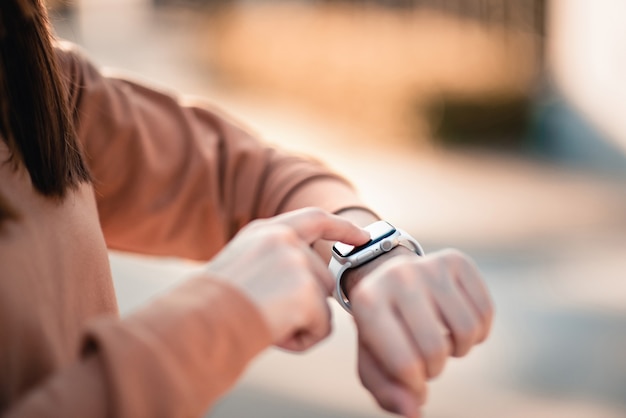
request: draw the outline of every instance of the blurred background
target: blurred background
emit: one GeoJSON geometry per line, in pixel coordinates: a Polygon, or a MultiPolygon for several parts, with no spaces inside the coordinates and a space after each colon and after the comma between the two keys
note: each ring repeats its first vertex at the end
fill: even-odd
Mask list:
{"type": "MultiPolygon", "coordinates": [[[[58,36],[74,41],[99,65],[118,68],[165,89],[203,97],[226,110],[270,143],[321,158],[353,181],[365,200],[385,218],[414,234],[428,251],[455,246],[474,256],[492,291],[498,312],[491,339],[462,360],[451,360],[442,376],[432,383],[425,417],[626,417],[626,113],[626,26],[626,4],[620,0],[412,0],[279,1],[191,0],[49,0],[58,36]]],[[[215,417],[385,417],[359,383],[355,369],[355,332],[350,318],[333,304],[335,331],[330,339],[303,356],[270,350],[253,363],[239,384],[208,416],[215,417]]],[[[188,276],[197,267],[180,260],[158,260],[115,253],[110,257],[123,314],[188,276]]]]}

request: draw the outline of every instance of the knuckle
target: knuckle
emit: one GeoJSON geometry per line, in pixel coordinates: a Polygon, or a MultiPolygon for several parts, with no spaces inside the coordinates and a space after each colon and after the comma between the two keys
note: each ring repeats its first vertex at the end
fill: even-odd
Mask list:
{"type": "Polygon", "coordinates": [[[437,275],[444,276],[448,277],[453,276],[454,272],[457,268],[458,264],[457,263],[457,256],[452,253],[445,252],[444,254],[438,257],[437,262],[437,275]]]}
{"type": "Polygon", "coordinates": [[[464,344],[471,345],[476,339],[479,333],[480,329],[478,321],[468,316],[466,316],[464,320],[458,325],[454,332],[456,340],[463,342],[464,344]]]}
{"type": "Polygon", "coordinates": [[[412,259],[411,262],[397,263],[391,266],[386,273],[386,278],[385,280],[390,282],[393,284],[398,286],[403,289],[408,289],[412,288],[416,286],[418,281],[417,279],[418,275],[416,270],[413,268],[412,259]]]}
{"type": "Polygon", "coordinates": [[[455,282],[452,276],[447,274],[434,274],[429,276],[429,283],[432,289],[440,294],[448,295],[455,292],[455,282]]]}
{"type": "Polygon", "coordinates": [[[447,248],[436,253],[435,255],[437,262],[440,267],[445,267],[447,271],[449,266],[454,265],[458,262],[458,260],[461,256],[460,251],[452,248],[447,248]]]}
{"type": "Polygon", "coordinates": [[[390,272],[390,276],[389,279],[392,283],[397,285],[405,289],[413,285],[415,280],[413,275],[405,269],[400,268],[396,268],[390,272]]]}
{"type": "Polygon", "coordinates": [[[326,218],[327,216],[327,212],[320,208],[316,207],[311,207],[308,209],[310,213],[310,216],[312,216],[320,218],[326,218]]]}
{"type": "Polygon", "coordinates": [[[470,270],[476,270],[474,263],[470,257],[466,254],[456,249],[446,249],[444,252],[444,258],[446,259],[450,266],[456,267],[457,269],[470,270]]]}
{"type": "Polygon", "coordinates": [[[466,337],[466,338],[470,338],[474,336],[477,332],[479,328],[479,324],[477,320],[468,316],[466,316],[459,329],[460,334],[466,337]]]}
{"type": "Polygon", "coordinates": [[[422,348],[423,354],[427,362],[439,362],[443,360],[447,357],[448,353],[448,348],[446,342],[442,336],[434,336],[422,344],[422,348]]]}
{"type": "Polygon", "coordinates": [[[268,227],[267,238],[271,244],[278,245],[282,245],[294,243],[297,238],[296,233],[289,227],[285,225],[273,225],[270,229],[268,227]]]}
{"type": "Polygon", "coordinates": [[[419,271],[425,278],[430,279],[436,278],[440,277],[445,276],[448,269],[448,263],[443,255],[436,253],[437,254],[428,255],[419,261],[419,271]]]}
{"type": "Polygon", "coordinates": [[[457,249],[453,248],[449,248],[442,250],[442,253],[443,257],[449,260],[453,261],[457,261],[463,259],[467,257],[464,253],[457,249]]]}
{"type": "Polygon", "coordinates": [[[328,213],[320,208],[316,207],[309,207],[304,209],[306,216],[315,222],[322,222],[328,217],[328,213]]]}
{"type": "Polygon", "coordinates": [[[375,290],[373,286],[363,283],[358,283],[352,290],[350,294],[350,300],[352,304],[354,309],[370,311],[377,305],[380,299],[380,295],[375,290]]]}
{"type": "Polygon", "coordinates": [[[400,381],[405,382],[417,382],[422,380],[422,374],[423,366],[421,361],[415,358],[414,358],[396,364],[391,371],[400,381]]]}

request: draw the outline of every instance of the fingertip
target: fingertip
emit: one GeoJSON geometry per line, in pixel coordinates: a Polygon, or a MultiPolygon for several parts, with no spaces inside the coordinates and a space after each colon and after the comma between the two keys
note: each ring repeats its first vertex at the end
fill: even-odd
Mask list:
{"type": "Polygon", "coordinates": [[[351,240],[351,242],[345,242],[351,244],[361,245],[370,240],[371,236],[369,231],[346,219],[342,219],[345,224],[347,233],[347,238],[351,240]]]}
{"type": "Polygon", "coordinates": [[[421,413],[421,407],[424,403],[424,401],[420,399],[419,400],[409,394],[405,394],[397,399],[397,409],[399,413],[403,416],[407,418],[420,418],[422,414],[421,413]]]}
{"type": "Polygon", "coordinates": [[[363,244],[370,240],[371,239],[371,235],[370,232],[364,229],[359,227],[359,240],[361,241],[356,244],[363,244]]]}
{"type": "Polygon", "coordinates": [[[359,227],[354,224],[350,223],[348,227],[340,237],[337,237],[337,240],[345,244],[355,246],[359,246],[367,243],[371,237],[370,232],[359,227]]]}

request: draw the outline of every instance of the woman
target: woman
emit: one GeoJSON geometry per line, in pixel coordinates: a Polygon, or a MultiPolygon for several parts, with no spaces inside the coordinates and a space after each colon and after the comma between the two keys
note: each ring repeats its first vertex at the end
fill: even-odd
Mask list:
{"type": "MultiPolygon", "coordinates": [[[[304,350],[325,337],[331,328],[326,297],[335,286],[327,268],[330,239],[358,246],[368,240],[368,234],[350,221],[365,225],[377,219],[345,181],[317,163],[270,149],[215,112],[130,81],[102,74],[70,45],[53,43],[43,4],[38,0],[3,0],[0,4],[0,162],[0,411],[7,416],[86,416],[155,417],[198,416],[229,388],[251,358],[271,344],[294,350],[304,350]],[[210,261],[202,273],[123,320],[118,317],[106,248],[210,261]]],[[[424,398],[425,380],[440,373],[448,354],[462,355],[487,336],[493,310],[479,275],[463,255],[447,252],[420,260],[393,250],[384,261],[383,257],[352,273],[350,296],[360,336],[359,369],[363,382],[385,409],[415,417],[424,398]],[[409,309],[418,298],[432,302],[421,303],[420,326],[413,330],[399,325],[419,316],[398,317],[398,307],[409,309]],[[437,295],[433,279],[453,284],[445,299],[437,295]],[[443,323],[449,329],[451,340],[430,331],[443,323]],[[376,306],[385,322],[363,320],[376,306]],[[393,347],[380,341],[394,341],[393,347]]]]}

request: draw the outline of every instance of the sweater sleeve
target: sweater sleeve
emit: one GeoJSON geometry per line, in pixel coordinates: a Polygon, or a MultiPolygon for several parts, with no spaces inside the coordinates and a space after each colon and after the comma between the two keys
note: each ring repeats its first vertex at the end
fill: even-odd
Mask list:
{"type": "Polygon", "coordinates": [[[74,110],[77,131],[93,175],[101,224],[109,248],[156,255],[176,256],[201,260],[208,260],[245,224],[256,218],[270,217],[289,209],[314,205],[332,212],[361,205],[351,185],[318,162],[286,153],[266,145],[213,109],[111,74],[105,75],[92,65],[72,45],[60,44],[57,49],[61,65],[67,77],[70,103],[74,110]]]}
{"type": "Polygon", "coordinates": [[[229,285],[199,276],[187,282],[124,320],[113,317],[97,319],[88,326],[82,356],[80,360],[55,374],[29,392],[6,413],[6,418],[41,417],[177,417],[201,416],[235,381],[251,358],[271,343],[270,333],[258,310],[241,294],[229,285]]]}

